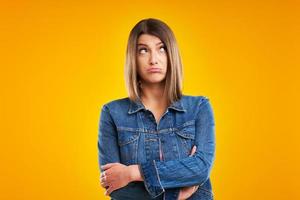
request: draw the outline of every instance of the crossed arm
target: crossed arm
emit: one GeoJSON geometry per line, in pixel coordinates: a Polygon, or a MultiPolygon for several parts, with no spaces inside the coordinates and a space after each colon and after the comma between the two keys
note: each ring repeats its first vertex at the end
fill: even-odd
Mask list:
{"type": "Polygon", "coordinates": [[[197,149],[192,156],[182,159],[163,162],[155,161],[154,160],[136,165],[127,166],[120,163],[120,159],[115,126],[107,107],[105,105],[102,109],[99,128],[98,148],[99,152],[99,165],[101,162],[101,185],[106,188],[106,195],[109,195],[116,190],[125,186],[132,181],[143,181],[148,192],[153,198],[163,193],[167,188],[179,188],[188,187],[196,185],[201,185],[208,179],[214,159],[215,147],[214,122],[212,109],[208,100],[201,103],[199,113],[197,114],[196,125],[197,135],[196,133],[195,143],[197,149]],[[175,173],[179,171],[184,173],[175,173]]]}

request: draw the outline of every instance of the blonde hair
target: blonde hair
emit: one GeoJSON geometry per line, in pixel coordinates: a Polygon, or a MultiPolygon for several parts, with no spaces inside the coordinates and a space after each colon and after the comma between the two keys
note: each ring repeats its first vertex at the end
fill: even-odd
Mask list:
{"type": "Polygon", "coordinates": [[[137,71],[137,62],[136,58],[137,52],[137,43],[138,39],[141,34],[148,34],[153,35],[159,38],[164,44],[167,51],[167,61],[168,65],[167,68],[166,81],[164,91],[168,93],[166,95],[169,104],[180,99],[182,95],[182,64],[180,55],[177,43],[174,35],[172,31],[167,24],[158,19],[148,18],[140,21],[134,26],[130,33],[128,40],[126,54],[125,71],[125,75],[126,87],[128,94],[129,98],[134,101],[141,98],[141,89],[139,86],[139,79],[137,71]]]}

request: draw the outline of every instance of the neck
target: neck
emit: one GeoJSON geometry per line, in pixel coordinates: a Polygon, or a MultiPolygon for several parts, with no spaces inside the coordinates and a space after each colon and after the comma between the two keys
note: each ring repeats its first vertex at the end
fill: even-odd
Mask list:
{"type": "Polygon", "coordinates": [[[141,97],[144,102],[155,103],[164,103],[165,105],[167,98],[166,94],[164,91],[165,83],[161,83],[153,84],[142,83],[142,92],[141,97]]]}

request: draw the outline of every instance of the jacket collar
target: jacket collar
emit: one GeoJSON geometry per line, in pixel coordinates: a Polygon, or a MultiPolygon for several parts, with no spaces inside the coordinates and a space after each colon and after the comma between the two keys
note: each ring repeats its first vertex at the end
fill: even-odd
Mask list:
{"type": "MultiPolygon", "coordinates": [[[[131,114],[143,109],[146,110],[145,106],[143,104],[140,99],[139,99],[135,101],[133,101],[129,99],[130,100],[130,104],[128,112],[128,114],[131,114]]],[[[186,112],[186,110],[183,106],[182,102],[182,98],[172,103],[167,109],[172,109],[176,111],[185,112],[186,112]]]]}

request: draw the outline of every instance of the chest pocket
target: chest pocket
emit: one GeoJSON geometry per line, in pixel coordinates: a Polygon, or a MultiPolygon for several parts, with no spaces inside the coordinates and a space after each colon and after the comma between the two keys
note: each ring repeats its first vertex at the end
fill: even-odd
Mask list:
{"type": "Polygon", "coordinates": [[[117,128],[118,132],[118,143],[120,151],[120,155],[122,164],[128,165],[137,163],[138,145],[138,141],[140,134],[136,129],[124,127],[119,127],[117,128]]]}
{"type": "Polygon", "coordinates": [[[179,148],[179,151],[184,151],[180,154],[185,157],[189,155],[191,151],[195,141],[195,120],[190,120],[176,127],[175,131],[179,148]]]}

